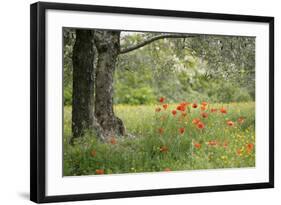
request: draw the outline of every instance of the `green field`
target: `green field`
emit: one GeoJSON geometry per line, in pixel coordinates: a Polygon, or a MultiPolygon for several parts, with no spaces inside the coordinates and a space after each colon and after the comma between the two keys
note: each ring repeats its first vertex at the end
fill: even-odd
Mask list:
{"type": "Polygon", "coordinates": [[[251,167],[255,166],[255,102],[249,102],[247,103],[213,104],[202,106],[200,102],[197,108],[193,108],[193,105],[187,105],[169,104],[165,110],[163,104],[151,105],[117,105],[114,107],[116,115],[122,119],[126,127],[127,132],[135,136],[134,138],[120,138],[114,135],[108,143],[102,143],[95,138],[94,134],[89,132],[86,136],[76,141],[75,146],[69,145],[69,140],[71,136],[71,106],[64,106],[64,176],[83,175],[106,174],[170,171],[190,170],[224,168],[245,167],[251,167]],[[172,109],[177,112],[172,113],[172,109]]]}

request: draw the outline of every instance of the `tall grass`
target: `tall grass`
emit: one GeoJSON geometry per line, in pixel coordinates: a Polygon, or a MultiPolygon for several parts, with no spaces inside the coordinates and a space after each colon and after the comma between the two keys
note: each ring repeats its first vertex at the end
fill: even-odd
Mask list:
{"type": "Polygon", "coordinates": [[[71,106],[64,106],[64,176],[83,175],[128,173],[145,172],[187,170],[244,167],[255,167],[255,102],[247,103],[214,104],[207,105],[205,112],[200,110],[200,105],[196,108],[192,108],[192,105],[188,105],[184,111],[177,110],[177,105],[173,104],[164,109],[161,104],[157,105],[143,105],[139,106],[117,105],[114,107],[116,115],[122,119],[126,127],[127,132],[135,136],[135,138],[118,138],[114,139],[114,143],[103,143],[96,139],[93,133],[89,133],[84,137],[76,141],[74,146],[68,144],[71,134],[71,106]],[[198,118],[205,128],[198,128],[198,124],[193,120],[198,118]],[[222,107],[226,109],[227,113],[220,113],[222,107]],[[177,114],[173,115],[171,110],[176,110],[177,114]],[[207,114],[204,119],[202,115],[203,112],[207,114]]]}

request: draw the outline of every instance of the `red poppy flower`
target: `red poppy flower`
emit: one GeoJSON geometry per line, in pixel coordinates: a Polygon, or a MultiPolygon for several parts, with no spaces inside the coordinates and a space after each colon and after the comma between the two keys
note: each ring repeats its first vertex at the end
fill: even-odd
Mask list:
{"type": "Polygon", "coordinates": [[[177,108],[177,110],[184,112],[186,108],[184,105],[178,105],[177,108]]]}
{"type": "Polygon", "coordinates": [[[200,119],[196,118],[192,120],[193,125],[194,124],[198,124],[200,121],[200,119]]]}
{"type": "Polygon", "coordinates": [[[204,112],[202,114],[201,112],[201,116],[204,118],[207,118],[208,116],[208,114],[204,112]]]}
{"type": "Polygon", "coordinates": [[[226,109],[222,107],[220,110],[221,113],[226,114],[227,112],[227,110],[226,109]]]}
{"type": "Polygon", "coordinates": [[[96,156],[96,150],[92,150],[91,152],[91,156],[94,157],[96,156]]]}
{"type": "Polygon", "coordinates": [[[254,144],[250,143],[248,144],[247,145],[247,152],[249,153],[253,150],[254,146],[254,144]]]}
{"type": "Polygon", "coordinates": [[[253,149],[254,148],[254,144],[250,143],[248,144],[247,145],[248,150],[249,149],[253,149]]]}
{"type": "Polygon", "coordinates": [[[163,134],[164,132],[164,128],[159,128],[158,130],[159,134],[163,134]]]}
{"type": "Polygon", "coordinates": [[[165,99],[164,97],[160,97],[159,100],[160,103],[163,103],[165,99]]]}
{"type": "Polygon", "coordinates": [[[242,124],[244,122],[245,118],[243,117],[239,117],[237,121],[238,121],[239,124],[242,124]]]}
{"type": "Polygon", "coordinates": [[[194,146],[195,148],[200,149],[201,148],[201,144],[199,143],[195,143],[194,146]]]}
{"type": "Polygon", "coordinates": [[[155,109],[155,112],[160,112],[161,111],[161,107],[160,109],[159,107],[155,109]]]}
{"type": "Polygon", "coordinates": [[[172,170],[169,168],[166,168],[163,170],[168,172],[172,170]]]}
{"type": "Polygon", "coordinates": [[[186,108],[189,104],[188,102],[181,102],[180,105],[186,108]]]}
{"type": "Polygon", "coordinates": [[[205,111],[207,108],[205,106],[201,106],[201,111],[205,111]]]}
{"type": "Polygon", "coordinates": [[[207,102],[202,102],[202,104],[201,102],[202,106],[207,106],[207,102]]]}
{"type": "Polygon", "coordinates": [[[168,151],[168,147],[167,146],[163,146],[161,147],[160,148],[160,152],[165,153],[168,151]]]}
{"type": "Polygon", "coordinates": [[[180,135],[181,133],[182,135],[185,131],[185,128],[179,128],[180,135]]]}
{"type": "Polygon", "coordinates": [[[163,108],[166,110],[168,108],[168,104],[163,104],[163,108]]]}
{"type": "Polygon", "coordinates": [[[234,124],[234,122],[230,120],[228,120],[227,123],[228,126],[233,126],[234,124]]]}
{"type": "Polygon", "coordinates": [[[238,156],[241,156],[242,154],[242,150],[241,149],[237,149],[236,153],[237,153],[238,156]]]}
{"type": "Polygon", "coordinates": [[[208,145],[213,146],[217,145],[217,141],[215,140],[210,140],[208,143],[208,145]]]}
{"type": "Polygon", "coordinates": [[[172,114],[175,116],[177,113],[177,111],[176,110],[172,110],[172,114]]]}
{"type": "Polygon", "coordinates": [[[195,103],[193,103],[192,107],[195,108],[197,108],[199,106],[195,103]]]}
{"type": "Polygon", "coordinates": [[[116,144],[117,142],[115,137],[112,137],[110,140],[111,145],[112,144],[116,144]]]}
{"type": "Polygon", "coordinates": [[[213,108],[211,110],[212,113],[217,112],[217,109],[213,108]]]}
{"type": "Polygon", "coordinates": [[[205,127],[204,123],[200,122],[198,122],[197,127],[197,128],[202,129],[205,127]]]}
{"type": "Polygon", "coordinates": [[[176,109],[179,110],[183,109],[182,108],[181,104],[180,106],[179,104],[176,109]]]}
{"type": "Polygon", "coordinates": [[[228,143],[226,142],[224,142],[223,145],[224,148],[227,148],[228,147],[228,143]]]}
{"type": "Polygon", "coordinates": [[[96,168],[95,173],[99,175],[104,174],[104,170],[102,169],[97,169],[96,168]]]}

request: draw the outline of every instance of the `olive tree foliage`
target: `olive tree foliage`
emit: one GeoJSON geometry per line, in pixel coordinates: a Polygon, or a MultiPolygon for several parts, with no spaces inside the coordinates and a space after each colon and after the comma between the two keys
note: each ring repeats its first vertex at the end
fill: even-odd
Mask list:
{"type": "MultiPolygon", "coordinates": [[[[216,102],[245,101],[254,100],[255,82],[255,37],[226,36],[206,35],[187,35],[180,38],[164,38],[153,42],[137,50],[119,56],[118,64],[116,85],[117,89],[116,94],[118,103],[128,103],[126,99],[133,99],[143,84],[151,88],[150,94],[142,97],[149,96],[149,99],[153,97],[165,96],[172,102],[189,99],[190,100],[208,100],[216,102]],[[119,100],[123,93],[126,97],[119,100]],[[129,80],[135,83],[126,84],[129,80]],[[131,88],[138,87],[135,89],[131,88]]],[[[136,45],[155,36],[164,35],[160,33],[129,33],[124,32],[121,36],[121,43],[123,46],[136,45]]]]}
{"type": "MultiPolygon", "coordinates": [[[[155,103],[156,99],[161,96],[165,96],[169,102],[176,102],[182,100],[198,101],[203,100],[208,100],[212,102],[220,102],[243,101],[254,100],[255,94],[255,38],[253,37],[186,34],[175,34],[144,32],[121,32],[120,37],[120,53],[117,59],[114,79],[114,103],[143,104],[155,103]],[[142,42],[149,42],[142,46],[142,42]],[[123,52],[129,49],[133,49],[127,52],[123,52]],[[141,47],[133,48],[137,45],[141,47]],[[166,36],[161,38],[158,36],[166,36]]],[[[72,51],[75,40],[75,30],[71,29],[64,29],[64,91],[66,104],[71,104],[72,63],[71,61],[72,51]]]]}
{"type": "Polygon", "coordinates": [[[193,50],[193,55],[198,57],[207,62],[205,73],[206,78],[212,80],[221,80],[227,83],[231,83],[239,87],[247,90],[254,100],[255,94],[255,37],[233,36],[219,36],[205,35],[201,35],[192,41],[187,42],[187,47],[193,50]]]}
{"type": "Polygon", "coordinates": [[[130,45],[138,45],[139,42],[143,42],[156,36],[163,36],[167,34],[168,38],[164,38],[154,41],[139,49],[125,54],[119,55],[117,66],[118,68],[116,74],[116,99],[117,103],[127,103],[130,98],[133,104],[151,103],[155,103],[155,99],[161,96],[164,96],[171,101],[174,101],[186,99],[186,89],[190,89],[181,83],[181,75],[189,75],[189,73],[195,71],[193,68],[197,59],[193,58],[189,53],[190,51],[186,49],[182,49],[182,44],[186,38],[194,38],[194,35],[179,35],[177,34],[170,38],[171,34],[155,33],[124,33],[121,37],[121,45],[126,48],[130,45]],[[176,50],[182,51],[182,56],[178,56],[176,50]],[[121,99],[117,96],[123,96],[122,94],[127,97],[121,99]],[[133,82],[128,84],[127,82],[133,82]]]}

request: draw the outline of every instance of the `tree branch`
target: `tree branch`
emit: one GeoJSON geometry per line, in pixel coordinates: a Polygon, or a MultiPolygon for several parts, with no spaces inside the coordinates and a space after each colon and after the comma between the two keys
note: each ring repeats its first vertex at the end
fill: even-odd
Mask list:
{"type": "Polygon", "coordinates": [[[186,38],[195,37],[194,35],[182,34],[162,34],[160,35],[154,36],[148,39],[144,40],[144,41],[132,46],[130,46],[126,48],[120,49],[119,55],[120,54],[128,53],[129,52],[140,48],[157,40],[167,38],[186,38]]]}

